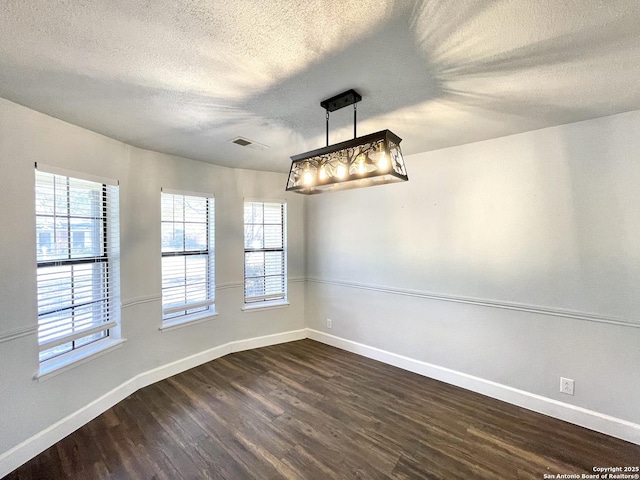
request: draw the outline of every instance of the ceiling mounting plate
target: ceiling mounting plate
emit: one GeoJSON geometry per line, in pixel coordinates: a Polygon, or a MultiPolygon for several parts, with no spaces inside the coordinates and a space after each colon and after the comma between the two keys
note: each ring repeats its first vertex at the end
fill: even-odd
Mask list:
{"type": "Polygon", "coordinates": [[[356,103],[362,99],[361,95],[354,90],[352,89],[330,98],[321,102],[321,106],[327,111],[331,112],[356,103]]]}

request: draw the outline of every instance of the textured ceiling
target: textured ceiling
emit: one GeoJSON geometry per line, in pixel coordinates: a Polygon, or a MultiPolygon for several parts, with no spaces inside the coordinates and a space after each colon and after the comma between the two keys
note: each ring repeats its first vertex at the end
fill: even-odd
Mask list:
{"type": "MultiPolygon", "coordinates": [[[[196,0],[5,0],[0,3],[0,96],[44,113],[140,147],[233,167],[287,172],[291,155],[324,146],[324,113],[318,102],[353,87],[364,96],[358,107],[358,134],[389,128],[402,138],[405,155],[640,108],[640,2],[633,0],[456,0],[308,0],[232,1],[196,0]],[[270,147],[261,151],[228,143],[239,135],[270,147]]],[[[352,110],[347,108],[331,114],[331,144],[352,137],[352,110]]]]}

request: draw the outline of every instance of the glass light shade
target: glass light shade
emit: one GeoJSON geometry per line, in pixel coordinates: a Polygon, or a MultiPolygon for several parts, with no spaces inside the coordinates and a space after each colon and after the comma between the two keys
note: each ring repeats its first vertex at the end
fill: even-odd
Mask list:
{"type": "Polygon", "coordinates": [[[408,179],[400,146],[401,139],[388,130],[378,132],[291,157],[292,163],[286,190],[304,194],[312,194],[405,181],[408,179]]]}

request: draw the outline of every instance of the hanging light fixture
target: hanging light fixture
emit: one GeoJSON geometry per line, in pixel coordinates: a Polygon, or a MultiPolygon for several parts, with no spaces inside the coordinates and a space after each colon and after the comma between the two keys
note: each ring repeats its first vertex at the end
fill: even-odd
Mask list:
{"type": "Polygon", "coordinates": [[[304,194],[313,194],[345,189],[371,186],[408,180],[400,145],[401,139],[389,130],[384,130],[360,137],[356,137],[357,104],[363,97],[352,89],[321,102],[321,106],[326,110],[326,147],[293,156],[286,190],[304,194]],[[354,105],[354,139],[329,146],[329,113],[350,105],[354,105]]]}

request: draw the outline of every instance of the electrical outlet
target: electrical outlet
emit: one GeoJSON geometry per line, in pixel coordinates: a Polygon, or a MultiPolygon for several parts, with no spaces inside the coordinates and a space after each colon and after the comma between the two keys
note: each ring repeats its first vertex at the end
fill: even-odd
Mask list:
{"type": "Polygon", "coordinates": [[[332,327],[332,320],[328,318],[326,320],[327,328],[331,329],[332,327]]]}
{"type": "Polygon", "coordinates": [[[575,383],[573,379],[570,379],[562,377],[560,379],[560,392],[566,394],[570,395],[574,395],[574,389],[575,383]]]}

